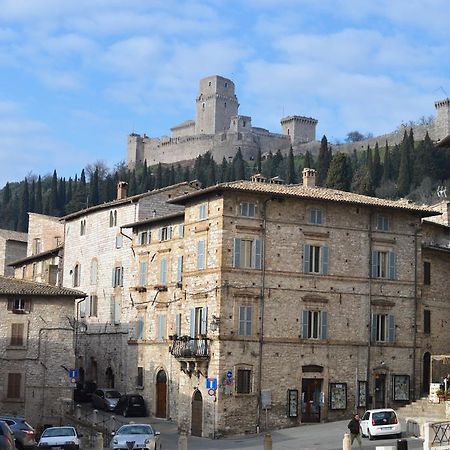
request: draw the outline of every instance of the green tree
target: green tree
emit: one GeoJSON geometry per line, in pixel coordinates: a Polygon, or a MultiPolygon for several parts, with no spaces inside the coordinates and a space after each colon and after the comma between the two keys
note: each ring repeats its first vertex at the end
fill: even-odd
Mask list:
{"type": "Polygon", "coordinates": [[[330,163],[326,183],[326,187],[345,191],[349,191],[351,186],[352,178],[352,168],[348,156],[343,153],[337,152],[333,157],[330,163]]]}
{"type": "Polygon", "coordinates": [[[234,179],[237,180],[245,180],[245,164],[243,159],[241,150],[239,148],[233,160],[233,164],[232,162],[233,167],[234,179]]]}
{"type": "Polygon", "coordinates": [[[380,154],[378,142],[376,142],[374,150],[373,159],[373,176],[374,188],[378,187],[381,181],[383,170],[381,163],[381,159],[380,154]]]}
{"type": "Polygon", "coordinates": [[[317,186],[323,186],[327,177],[327,174],[330,163],[330,153],[328,147],[328,142],[326,136],[324,135],[321,140],[321,144],[320,146],[317,164],[318,165],[317,174],[317,186]]]}
{"type": "Polygon", "coordinates": [[[286,183],[288,184],[292,184],[296,183],[296,177],[295,164],[292,145],[291,147],[288,154],[286,168],[286,183]]]}
{"type": "Polygon", "coordinates": [[[19,214],[17,224],[17,231],[28,232],[28,222],[29,200],[29,195],[28,182],[26,178],[22,184],[23,185],[20,203],[19,214]]]}
{"type": "Polygon", "coordinates": [[[257,154],[255,164],[255,168],[256,172],[255,173],[261,174],[262,170],[262,159],[261,150],[259,147],[257,154]]]}
{"type": "Polygon", "coordinates": [[[411,176],[410,151],[410,141],[406,131],[405,131],[403,140],[400,147],[400,162],[398,178],[397,180],[398,192],[400,196],[405,196],[409,193],[411,184],[411,176]]]}
{"type": "Polygon", "coordinates": [[[383,165],[383,170],[382,177],[381,181],[384,185],[387,181],[392,179],[392,165],[390,155],[390,151],[389,149],[387,139],[386,141],[384,154],[383,165]]]}

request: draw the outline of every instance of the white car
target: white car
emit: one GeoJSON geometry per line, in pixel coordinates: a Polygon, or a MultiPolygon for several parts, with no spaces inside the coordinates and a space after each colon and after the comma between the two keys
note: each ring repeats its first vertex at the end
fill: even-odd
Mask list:
{"type": "Polygon", "coordinates": [[[377,436],[395,435],[400,438],[402,432],[400,423],[396,412],[392,409],[375,409],[371,410],[367,410],[364,414],[360,422],[361,436],[367,437],[371,440],[377,436]]]}
{"type": "Polygon", "coordinates": [[[50,448],[53,450],[80,450],[80,443],[79,438],[83,436],[79,435],[74,427],[65,426],[63,427],[52,427],[45,429],[41,436],[38,444],[38,448],[50,448]]]}
{"type": "Polygon", "coordinates": [[[148,424],[128,424],[120,427],[114,435],[110,445],[110,450],[161,450],[160,433],[156,431],[148,424]]]}

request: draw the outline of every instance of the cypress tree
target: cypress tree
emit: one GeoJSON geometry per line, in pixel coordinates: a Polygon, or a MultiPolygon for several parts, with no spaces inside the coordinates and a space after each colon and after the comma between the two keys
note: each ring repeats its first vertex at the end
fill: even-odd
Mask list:
{"type": "Polygon", "coordinates": [[[168,185],[174,185],[175,183],[175,170],[173,165],[171,165],[170,168],[169,174],[168,185]]]}
{"type": "Polygon", "coordinates": [[[397,182],[398,188],[398,192],[400,196],[404,196],[408,194],[410,189],[411,181],[410,155],[409,153],[410,149],[410,143],[408,135],[405,131],[403,140],[400,147],[400,161],[398,177],[397,182]]]}
{"type": "Polygon", "coordinates": [[[304,158],[304,168],[313,168],[313,163],[311,153],[308,151],[306,151],[304,158]]]}
{"type": "Polygon", "coordinates": [[[33,179],[31,185],[29,196],[29,211],[31,212],[35,212],[35,210],[36,184],[35,179],[33,179]]]}
{"type": "Polygon", "coordinates": [[[227,177],[228,173],[228,165],[227,161],[225,157],[223,157],[222,162],[220,166],[219,175],[218,181],[222,183],[228,181],[227,177]]]}
{"type": "Polygon", "coordinates": [[[42,183],[41,176],[39,176],[38,179],[36,189],[36,191],[35,212],[41,214],[43,211],[43,200],[42,183]]]}
{"type": "Polygon", "coordinates": [[[376,142],[374,150],[373,159],[373,165],[374,179],[373,177],[374,185],[374,189],[379,186],[383,172],[383,167],[382,169],[380,154],[378,142],[376,142]]]}
{"type": "Polygon", "coordinates": [[[326,187],[340,190],[349,191],[351,186],[352,178],[352,169],[350,161],[348,157],[343,153],[338,152],[338,153],[334,155],[330,163],[326,183],[326,187]]]}
{"type": "Polygon", "coordinates": [[[371,195],[371,197],[374,193],[374,169],[373,162],[372,151],[369,145],[368,144],[366,156],[367,175],[368,179],[367,182],[367,189],[365,194],[367,195],[371,195]]]}
{"type": "Polygon", "coordinates": [[[27,232],[28,228],[28,222],[29,200],[29,195],[28,182],[26,178],[23,183],[20,203],[18,219],[17,224],[17,231],[27,232]]]}
{"type": "Polygon", "coordinates": [[[99,176],[98,167],[96,167],[94,172],[93,172],[89,187],[90,193],[89,198],[90,196],[90,204],[91,206],[96,205],[99,203],[99,176]]]}
{"type": "Polygon", "coordinates": [[[287,159],[286,172],[286,183],[289,184],[293,184],[296,182],[295,169],[295,164],[294,160],[293,149],[291,145],[288,155],[287,159]]]}
{"type": "Polygon", "coordinates": [[[389,149],[387,139],[386,141],[384,154],[383,165],[383,169],[382,178],[381,180],[383,184],[392,179],[392,165],[390,155],[390,151],[389,149]]]}
{"type": "Polygon", "coordinates": [[[161,163],[158,163],[156,172],[155,181],[155,189],[159,189],[164,186],[162,184],[163,175],[162,171],[162,167],[161,163]]]}
{"type": "Polygon", "coordinates": [[[51,187],[49,201],[47,211],[48,209],[48,214],[52,215],[53,216],[58,216],[58,181],[57,174],[56,170],[54,170],[51,182],[51,187]]]}
{"type": "Polygon", "coordinates": [[[328,147],[328,142],[326,136],[324,135],[321,140],[321,143],[317,163],[318,167],[317,180],[317,186],[324,186],[330,162],[330,155],[328,147]]]}
{"type": "Polygon", "coordinates": [[[233,179],[236,180],[245,180],[245,165],[240,148],[239,148],[233,160],[233,165],[232,163],[234,176],[233,179]]]}

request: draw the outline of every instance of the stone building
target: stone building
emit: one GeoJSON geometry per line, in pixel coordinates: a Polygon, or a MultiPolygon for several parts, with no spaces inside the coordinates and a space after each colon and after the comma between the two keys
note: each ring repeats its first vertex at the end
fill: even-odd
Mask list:
{"type": "Polygon", "coordinates": [[[73,389],[68,370],[74,366],[74,300],[85,296],[80,291],[0,276],[0,411],[4,414],[26,417],[28,421],[34,425],[49,423],[59,424],[62,398],[71,398],[73,389]]]}
{"type": "MultiPolygon", "coordinates": [[[[229,433],[254,432],[259,429],[294,426],[300,423],[347,418],[354,410],[372,407],[400,406],[419,396],[424,380],[425,353],[441,349],[449,339],[436,328],[431,335],[423,326],[429,307],[436,313],[449,295],[436,290],[425,295],[423,255],[437,262],[435,255],[422,248],[422,219],[441,213],[405,200],[389,201],[315,186],[315,171],[305,168],[303,185],[283,185],[256,175],[252,181],[224,183],[168,200],[173,204],[184,206],[184,212],[132,222],[123,226],[133,231],[130,302],[138,310],[134,337],[128,344],[134,347],[135,366],[130,366],[129,385],[141,390],[153,414],[160,417],[171,417],[195,435],[211,437],[229,433]]],[[[445,277],[448,262],[444,261],[435,267],[445,277]]]]}
{"type": "Polygon", "coordinates": [[[54,285],[62,285],[62,271],[63,267],[62,263],[64,230],[64,226],[60,218],[36,213],[29,213],[29,221],[27,247],[26,257],[15,260],[9,264],[14,268],[14,276],[20,279],[48,283],[54,285]]]}
{"type": "Polygon", "coordinates": [[[137,365],[136,355],[129,343],[136,332],[135,323],[137,312],[129,291],[134,276],[131,271],[131,238],[120,229],[123,224],[180,211],[183,207],[165,203],[169,199],[197,189],[197,183],[181,183],[168,187],[129,197],[126,194],[126,183],[120,181],[116,200],[73,213],[64,217],[64,269],[63,282],[64,286],[78,288],[87,293],[86,299],[75,306],[75,315],[80,326],[76,344],[77,366],[80,371],[80,383],[93,382],[100,386],[114,387],[126,393],[129,388],[127,383],[128,375],[137,365]]]}
{"type": "Polygon", "coordinates": [[[238,114],[239,103],[235,93],[235,85],[231,80],[217,75],[201,79],[199,85],[199,93],[196,99],[196,119],[186,121],[171,128],[171,136],[163,136],[159,138],[133,133],[128,136],[127,159],[129,167],[133,167],[138,163],[146,161],[149,166],[159,163],[174,163],[180,161],[191,160],[209,151],[218,163],[224,158],[233,158],[239,148],[246,160],[255,158],[259,150],[264,154],[270,151],[274,153],[279,149],[284,152],[288,151],[290,147],[309,142],[314,142],[317,120],[309,117],[299,116],[290,116],[281,119],[282,133],[274,133],[262,128],[252,126],[251,117],[238,114]]]}
{"type": "Polygon", "coordinates": [[[27,246],[27,234],[15,231],[3,229],[0,229],[0,275],[9,276],[14,276],[14,269],[8,265],[12,262],[20,258],[25,257],[27,246]]]}

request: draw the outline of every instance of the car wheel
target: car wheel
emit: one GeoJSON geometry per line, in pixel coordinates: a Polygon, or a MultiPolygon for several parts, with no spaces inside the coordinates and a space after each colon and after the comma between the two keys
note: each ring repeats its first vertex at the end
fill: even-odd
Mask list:
{"type": "Polygon", "coordinates": [[[368,431],[368,436],[369,440],[373,440],[374,438],[371,434],[369,429],[368,431]]]}

